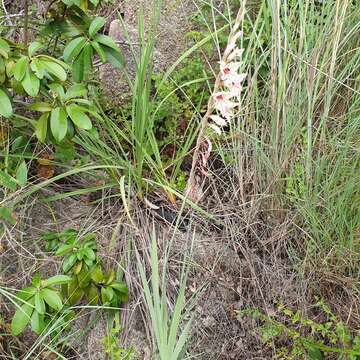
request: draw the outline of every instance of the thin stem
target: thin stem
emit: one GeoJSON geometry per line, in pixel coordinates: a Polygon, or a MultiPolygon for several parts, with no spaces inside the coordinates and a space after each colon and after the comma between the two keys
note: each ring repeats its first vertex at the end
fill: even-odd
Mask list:
{"type": "Polygon", "coordinates": [[[25,10],[24,19],[24,39],[25,47],[27,47],[29,38],[29,30],[28,26],[29,22],[29,4],[28,0],[24,0],[24,12],[25,10]]]}

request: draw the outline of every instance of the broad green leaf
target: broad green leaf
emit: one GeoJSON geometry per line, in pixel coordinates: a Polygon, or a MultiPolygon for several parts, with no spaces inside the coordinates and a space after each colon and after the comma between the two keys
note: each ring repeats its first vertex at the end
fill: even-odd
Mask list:
{"type": "Polygon", "coordinates": [[[60,98],[60,99],[62,102],[65,96],[65,92],[64,89],[62,85],[58,83],[53,83],[48,85],[49,89],[60,98]]]}
{"type": "Polygon", "coordinates": [[[91,275],[91,279],[96,283],[102,283],[104,280],[104,275],[102,271],[99,266],[97,266],[92,270],[91,275]]]}
{"type": "Polygon", "coordinates": [[[89,305],[93,305],[94,306],[98,304],[99,300],[98,291],[97,287],[93,284],[87,289],[86,294],[89,305]]]}
{"type": "Polygon", "coordinates": [[[14,73],[15,63],[13,60],[9,60],[11,61],[7,61],[5,65],[6,69],[6,74],[8,77],[12,77],[14,73]]]}
{"type": "Polygon", "coordinates": [[[32,42],[29,46],[28,49],[28,53],[29,57],[33,57],[37,51],[41,49],[43,46],[44,45],[39,42],[35,41],[36,42],[32,42]]]}
{"type": "Polygon", "coordinates": [[[36,311],[40,314],[45,314],[46,309],[44,300],[41,298],[40,293],[36,293],[35,296],[35,307],[36,311]]]}
{"type": "Polygon", "coordinates": [[[29,303],[30,304],[24,303],[21,307],[17,309],[13,318],[11,324],[12,335],[17,336],[21,334],[28,324],[31,318],[34,309],[32,305],[29,303]]]}
{"type": "Polygon", "coordinates": [[[118,51],[113,49],[106,46],[102,46],[103,49],[106,55],[106,58],[108,62],[116,68],[123,68],[125,64],[125,62],[121,52],[118,51]]]}
{"type": "Polygon", "coordinates": [[[68,293],[68,300],[71,305],[73,305],[77,303],[81,299],[84,294],[82,289],[80,288],[76,279],[72,279],[74,280],[70,283],[69,282],[68,293]]]}
{"type": "Polygon", "coordinates": [[[65,244],[63,245],[56,251],[55,256],[62,256],[72,251],[74,247],[74,245],[70,244],[65,244]]]}
{"type": "Polygon", "coordinates": [[[83,75],[85,79],[88,79],[91,73],[93,66],[92,59],[93,61],[93,48],[89,42],[84,48],[83,53],[83,75]]]}
{"type": "Polygon", "coordinates": [[[35,134],[39,141],[43,143],[44,143],[46,138],[48,125],[48,121],[49,113],[44,113],[37,121],[35,127],[35,134]]]}
{"type": "Polygon", "coordinates": [[[323,360],[324,358],[324,357],[321,351],[313,345],[311,344],[305,344],[306,350],[307,348],[308,355],[311,360],[323,360]]]}
{"type": "Polygon", "coordinates": [[[28,106],[27,107],[28,109],[40,112],[49,112],[53,109],[52,108],[51,104],[44,102],[37,102],[32,104],[31,104],[28,106]]]}
{"type": "Polygon", "coordinates": [[[0,115],[6,118],[12,117],[13,111],[11,103],[11,102],[7,94],[4,90],[0,88],[0,115]]]}
{"type": "Polygon", "coordinates": [[[66,274],[72,267],[76,262],[77,260],[77,256],[74,252],[74,254],[71,254],[64,260],[62,268],[66,274]]]}
{"type": "Polygon", "coordinates": [[[74,84],[68,89],[65,96],[65,100],[68,100],[73,98],[86,96],[87,92],[87,88],[84,85],[80,84],[74,84]]]}
{"type": "Polygon", "coordinates": [[[100,34],[99,34],[94,37],[94,40],[99,43],[115,50],[119,52],[119,49],[116,43],[113,39],[108,36],[100,34]]]}
{"type": "Polygon", "coordinates": [[[0,55],[7,59],[8,58],[8,54],[10,51],[10,47],[7,41],[3,39],[0,38],[0,55]]]}
{"type": "Polygon", "coordinates": [[[111,302],[114,296],[114,292],[112,288],[108,287],[104,288],[105,287],[101,288],[101,299],[103,304],[107,304],[111,302]]]}
{"type": "Polygon", "coordinates": [[[44,287],[48,287],[54,285],[58,285],[65,284],[72,280],[72,278],[68,276],[64,275],[55,275],[57,276],[50,277],[50,278],[43,281],[43,285],[44,287]]]}
{"type": "Polygon", "coordinates": [[[128,294],[128,288],[125,283],[115,282],[114,284],[113,282],[110,286],[114,289],[120,292],[121,293],[128,294]]]}
{"type": "Polygon", "coordinates": [[[103,17],[96,17],[91,23],[89,29],[89,35],[91,38],[102,28],[103,28],[106,22],[106,19],[103,17]]]}
{"type": "Polygon", "coordinates": [[[57,292],[56,291],[45,288],[46,289],[42,289],[40,293],[43,298],[48,305],[52,308],[58,311],[60,311],[61,310],[63,306],[61,298],[57,292]]]}
{"type": "Polygon", "coordinates": [[[8,174],[4,171],[1,171],[0,169],[0,186],[2,186],[10,190],[15,191],[17,187],[17,184],[15,180],[8,174]]]}
{"type": "Polygon", "coordinates": [[[17,167],[16,175],[16,179],[21,187],[23,187],[27,184],[28,176],[28,171],[27,166],[25,161],[22,161],[18,168],[17,167]]]}
{"type": "MultiPolygon", "coordinates": [[[[25,288],[21,290],[16,293],[16,298],[26,301],[30,299],[33,295],[34,296],[37,290],[34,286],[30,286],[30,287],[25,288]]],[[[24,303],[21,301],[18,302],[22,305],[24,303]]]]}
{"type": "Polygon", "coordinates": [[[28,95],[34,97],[38,95],[40,87],[40,81],[30,69],[31,68],[27,68],[26,74],[21,83],[24,88],[24,89],[28,95]]]}
{"type": "Polygon", "coordinates": [[[102,47],[103,46],[100,46],[98,42],[94,41],[92,41],[91,44],[99,56],[102,63],[105,63],[106,61],[106,56],[105,52],[102,47]]]}
{"type": "Polygon", "coordinates": [[[36,58],[31,61],[30,66],[31,70],[35,73],[36,77],[40,79],[43,79],[46,73],[46,70],[41,61],[37,58],[36,58]]]}
{"type": "Polygon", "coordinates": [[[34,311],[31,318],[31,327],[34,332],[38,335],[40,335],[45,328],[44,315],[39,313],[38,311],[34,311]]]}
{"type": "Polygon", "coordinates": [[[80,107],[74,104],[73,104],[65,108],[69,116],[73,122],[78,128],[82,129],[89,130],[92,128],[92,124],[90,118],[84,113],[80,107]]]}
{"type": "Polygon", "coordinates": [[[14,78],[18,81],[22,81],[26,73],[26,72],[28,65],[28,58],[23,56],[17,62],[14,68],[14,78]]]}
{"type": "Polygon", "coordinates": [[[63,57],[64,55],[64,61],[69,62],[76,58],[80,53],[82,49],[86,42],[86,38],[82,37],[78,37],[69,42],[69,44],[65,47],[63,57]]]}
{"type": "Polygon", "coordinates": [[[90,0],[91,3],[95,6],[97,6],[98,5],[100,0],[90,0]]]}
{"type": "Polygon", "coordinates": [[[61,142],[66,135],[67,131],[67,114],[64,108],[62,107],[57,107],[51,111],[50,121],[50,125],[52,133],[55,139],[59,142],[61,142]]]}
{"type": "Polygon", "coordinates": [[[5,207],[0,207],[0,219],[2,219],[8,222],[9,224],[14,225],[15,225],[17,221],[16,220],[12,212],[9,208],[5,207]]]}
{"type": "Polygon", "coordinates": [[[41,60],[41,63],[43,66],[47,71],[49,73],[53,75],[59,79],[59,80],[64,81],[66,80],[67,76],[66,72],[63,67],[58,64],[54,62],[41,60]]]}
{"type": "Polygon", "coordinates": [[[75,82],[81,82],[84,78],[84,52],[82,51],[78,56],[73,63],[72,67],[72,71],[73,77],[75,82]]]}

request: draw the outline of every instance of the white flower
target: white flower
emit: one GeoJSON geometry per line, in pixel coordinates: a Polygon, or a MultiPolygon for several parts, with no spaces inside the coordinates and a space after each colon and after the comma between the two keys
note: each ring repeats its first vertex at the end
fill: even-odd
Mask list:
{"type": "Polygon", "coordinates": [[[209,127],[213,129],[218,135],[221,135],[222,133],[221,129],[216,125],[214,124],[209,124],[209,127]]]}
{"type": "Polygon", "coordinates": [[[232,109],[236,107],[238,104],[230,100],[235,95],[230,92],[218,92],[214,94],[213,95],[214,103],[214,107],[218,110],[225,119],[229,120],[233,116],[233,112],[232,109]]]}
{"type": "Polygon", "coordinates": [[[224,80],[230,79],[237,75],[239,69],[242,64],[241,62],[234,62],[226,63],[222,61],[220,63],[221,79],[224,80]]]}
{"type": "Polygon", "coordinates": [[[230,76],[226,79],[224,81],[224,86],[226,86],[229,90],[230,93],[234,95],[233,96],[239,97],[240,94],[242,89],[242,84],[246,78],[247,74],[246,73],[242,73],[240,74],[236,74],[230,77],[230,76]]]}
{"type": "Polygon", "coordinates": [[[243,52],[244,54],[244,49],[236,48],[229,54],[229,55],[227,59],[227,61],[231,62],[232,61],[236,58],[242,58],[243,52]]]}
{"type": "Polygon", "coordinates": [[[210,119],[213,120],[216,124],[217,125],[221,127],[226,126],[227,124],[226,120],[221,117],[217,115],[212,115],[211,114],[210,119]]]}

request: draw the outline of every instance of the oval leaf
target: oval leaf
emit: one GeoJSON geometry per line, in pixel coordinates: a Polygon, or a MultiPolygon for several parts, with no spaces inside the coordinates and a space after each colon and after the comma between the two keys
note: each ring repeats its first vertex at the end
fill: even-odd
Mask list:
{"type": "Polygon", "coordinates": [[[72,280],[72,278],[68,276],[64,275],[55,275],[57,276],[50,277],[50,278],[43,281],[43,285],[44,287],[48,287],[54,285],[66,284],[67,283],[72,280]]]}
{"type": "Polygon", "coordinates": [[[92,124],[90,119],[79,106],[75,105],[71,105],[66,108],[66,110],[69,116],[73,122],[78,128],[86,130],[90,130],[92,128],[92,124]]]}
{"type": "Polygon", "coordinates": [[[23,56],[17,62],[14,68],[14,76],[17,81],[22,81],[25,75],[27,67],[28,67],[28,58],[23,56]]]}
{"type": "Polygon", "coordinates": [[[60,311],[61,310],[63,306],[61,298],[57,292],[46,288],[41,290],[41,295],[47,304],[52,308],[58,311],[60,311]]]}
{"type": "Polygon", "coordinates": [[[63,57],[64,55],[64,60],[67,62],[71,61],[78,56],[86,42],[86,39],[83,37],[79,37],[74,39],[65,47],[63,57]]]}
{"type": "Polygon", "coordinates": [[[0,88],[0,115],[6,118],[12,117],[13,111],[10,99],[9,98],[5,91],[0,88]]]}
{"type": "Polygon", "coordinates": [[[50,125],[52,133],[55,139],[59,142],[61,142],[66,135],[67,131],[67,114],[63,107],[59,107],[52,110],[50,118],[50,125]]]}
{"type": "Polygon", "coordinates": [[[44,113],[38,120],[36,123],[35,128],[35,134],[38,139],[40,142],[44,143],[46,138],[48,125],[48,121],[49,113],[44,113]]]}
{"type": "Polygon", "coordinates": [[[24,89],[28,95],[34,97],[38,95],[40,87],[40,81],[30,69],[28,68],[24,77],[21,83],[24,88],[24,89]]]}
{"type": "Polygon", "coordinates": [[[19,308],[16,311],[11,324],[12,335],[17,336],[23,332],[30,320],[34,309],[32,305],[28,303],[24,304],[19,308]]]}
{"type": "Polygon", "coordinates": [[[92,37],[102,28],[103,28],[106,22],[106,19],[103,17],[96,17],[91,23],[89,29],[89,36],[92,37]]]}

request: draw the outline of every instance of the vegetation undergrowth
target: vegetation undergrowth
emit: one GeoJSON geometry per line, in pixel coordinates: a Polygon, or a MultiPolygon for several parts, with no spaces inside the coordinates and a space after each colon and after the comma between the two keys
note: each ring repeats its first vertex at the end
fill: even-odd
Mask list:
{"type": "MultiPolygon", "coordinates": [[[[137,349],[124,349],[117,340],[127,332],[118,310],[128,301],[128,286],[139,293],[147,317],[152,358],[180,360],[191,356],[188,344],[197,320],[190,315],[191,303],[188,299],[188,263],[182,268],[175,296],[169,296],[169,248],[160,256],[155,233],[150,242],[140,248],[137,238],[142,236],[138,203],[159,215],[164,204],[172,209],[173,235],[177,232],[185,209],[197,210],[198,219],[215,238],[212,225],[226,238],[232,232],[226,226],[245,209],[238,233],[245,232],[245,245],[235,237],[223,246],[235,249],[239,258],[247,245],[254,254],[278,252],[293,274],[309,281],[309,293],[327,297],[325,280],[358,297],[360,220],[359,141],[359,26],[360,9],[356,1],[277,0],[225,1],[218,8],[214,2],[198,1],[196,15],[191,19],[193,27],[186,35],[189,47],[173,65],[163,72],[155,70],[157,30],[161,24],[162,0],[155,1],[149,24],[142,9],[138,15],[138,44],[132,44],[125,19],[118,13],[132,55],[133,75],[115,41],[106,35],[107,18],[97,16],[102,6],[115,6],[114,1],[86,0],[25,1],[24,10],[13,4],[15,16],[6,12],[7,1],[3,0],[0,28],[0,202],[1,236],[9,239],[10,248],[21,247],[26,254],[20,261],[26,287],[21,290],[9,286],[1,279],[0,295],[10,304],[12,321],[0,319],[0,327],[10,340],[4,349],[9,358],[43,356],[44,350],[61,358],[72,357],[71,327],[86,309],[103,310],[107,315],[107,332],[102,341],[106,355],[112,359],[129,359],[136,356],[137,349]],[[23,246],[24,219],[32,201],[51,207],[54,202],[83,197],[91,204],[123,203],[108,250],[115,247],[120,228],[130,228],[133,233],[125,241],[124,252],[111,265],[97,253],[96,234],[65,228],[43,234],[39,243],[23,246]],[[125,74],[131,95],[120,108],[115,108],[102,97],[97,69],[107,62],[125,74]],[[185,191],[197,140],[200,152],[200,165],[195,168],[195,176],[205,189],[198,204],[187,202],[185,191]],[[210,114],[216,126],[206,126],[203,143],[198,137],[202,119],[207,112],[208,101],[215,101],[214,78],[219,79],[219,88],[233,100],[210,114]],[[231,44],[241,60],[230,69],[218,61],[231,44]],[[30,347],[23,352],[16,336],[27,336],[30,327],[37,336],[30,347]],[[60,268],[38,272],[38,258],[50,263],[62,259],[60,268]],[[241,83],[236,99],[226,91],[233,88],[226,70],[241,83]],[[258,231],[258,224],[265,224],[271,234],[279,228],[285,229],[281,236],[268,239],[266,231],[258,231]],[[247,10],[236,24],[235,15],[241,6],[247,10]],[[229,36],[236,25],[236,39],[228,44],[229,36]],[[25,269],[23,264],[30,259],[36,264],[25,269]]],[[[261,309],[244,310],[237,312],[240,322],[248,316],[262,325],[258,330],[264,343],[263,352],[271,351],[274,358],[303,358],[320,359],[330,355],[353,359],[359,358],[359,339],[354,328],[331,310],[325,300],[315,304],[324,313],[325,321],[316,321],[285,305],[276,308],[282,315],[274,318],[261,309]]],[[[81,333],[83,337],[99,318],[95,318],[81,333]]]]}

